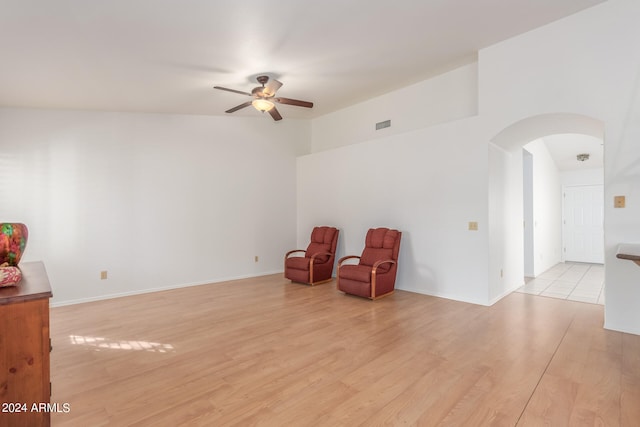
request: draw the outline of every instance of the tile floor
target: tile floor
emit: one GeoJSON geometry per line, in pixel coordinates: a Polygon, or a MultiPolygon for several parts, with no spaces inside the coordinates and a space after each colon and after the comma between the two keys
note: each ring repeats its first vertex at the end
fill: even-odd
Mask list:
{"type": "Polygon", "coordinates": [[[572,262],[567,262],[558,264],[541,274],[535,278],[525,278],[525,285],[516,290],[519,292],[563,299],[604,305],[604,266],[601,264],[592,264],[572,262]]]}

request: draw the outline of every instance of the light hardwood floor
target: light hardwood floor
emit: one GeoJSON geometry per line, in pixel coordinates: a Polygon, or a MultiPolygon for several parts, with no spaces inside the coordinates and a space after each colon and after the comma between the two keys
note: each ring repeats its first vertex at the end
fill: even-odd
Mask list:
{"type": "Polygon", "coordinates": [[[333,282],[312,287],[287,282],[280,274],[260,278],[220,283],[51,309],[53,402],[70,404],[70,413],[53,413],[52,426],[355,426],[364,425],[537,426],[640,425],[640,336],[603,330],[603,306],[514,293],[489,308],[401,291],[374,302],[337,293],[333,282]]]}

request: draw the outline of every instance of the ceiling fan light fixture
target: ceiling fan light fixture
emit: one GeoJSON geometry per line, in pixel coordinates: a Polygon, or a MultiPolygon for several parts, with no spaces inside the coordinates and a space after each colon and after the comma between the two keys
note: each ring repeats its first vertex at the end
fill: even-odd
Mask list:
{"type": "Polygon", "coordinates": [[[274,107],[274,103],[266,99],[259,98],[252,101],[252,103],[253,107],[262,112],[265,112],[270,110],[274,107]]]}

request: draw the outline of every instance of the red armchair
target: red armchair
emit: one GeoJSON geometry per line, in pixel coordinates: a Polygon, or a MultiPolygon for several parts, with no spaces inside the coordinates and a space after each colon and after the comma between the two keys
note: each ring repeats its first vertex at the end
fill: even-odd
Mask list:
{"type": "Polygon", "coordinates": [[[345,256],[338,261],[337,282],[337,289],[346,293],[373,299],[392,294],[394,290],[397,270],[397,263],[402,232],[397,230],[385,228],[369,229],[366,236],[365,247],[361,256],[345,256]],[[359,264],[343,264],[347,259],[359,259],[359,264]]]}
{"type": "Polygon", "coordinates": [[[311,234],[311,241],[306,250],[299,249],[290,251],[285,254],[284,263],[284,276],[291,281],[313,285],[330,281],[332,276],[339,230],[333,227],[322,226],[314,228],[311,234]],[[304,252],[304,256],[293,256],[291,255],[298,252],[304,252]]]}

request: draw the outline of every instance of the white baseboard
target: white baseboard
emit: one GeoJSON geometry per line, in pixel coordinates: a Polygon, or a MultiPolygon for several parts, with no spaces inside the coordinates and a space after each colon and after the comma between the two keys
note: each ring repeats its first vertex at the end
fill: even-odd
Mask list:
{"type": "Polygon", "coordinates": [[[492,306],[503,298],[514,292],[519,288],[525,284],[524,282],[522,283],[517,285],[511,289],[506,291],[494,298],[489,302],[489,306],[492,306]]]}
{"type": "Polygon", "coordinates": [[[429,293],[417,288],[407,287],[396,287],[397,290],[401,290],[414,293],[436,297],[464,303],[487,306],[489,304],[468,299],[461,299],[458,297],[451,295],[437,292],[433,293],[429,293]]]}
{"type": "Polygon", "coordinates": [[[224,278],[220,278],[212,280],[187,283],[172,285],[164,287],[149,288],[145,289],[97,296],[63,301],[57,301],[50,304],[51,308],[79,304],[97,301],[117,298],[136,295],[169,290],[197,286],[220,283],[224,282],[244,279],[270,275],[274,274],[283,273],[281,269],[280,271],[267,272],[263,272],[259,274],[245,275],[224,278]]]}

